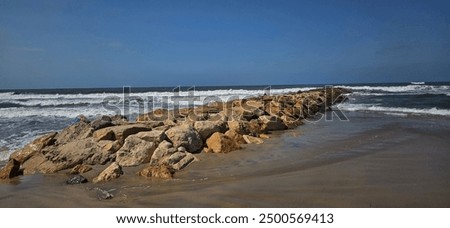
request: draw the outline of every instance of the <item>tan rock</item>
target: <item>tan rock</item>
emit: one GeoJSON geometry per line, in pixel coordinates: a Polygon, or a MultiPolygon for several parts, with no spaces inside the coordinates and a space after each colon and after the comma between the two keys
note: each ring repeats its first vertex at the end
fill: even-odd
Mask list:
{"type": "Polygon", "coordinates": [[[116,178],[120,177],[123,173],[121,166],[120,167],[117,163],[113,163],[104,170],[96,177],[93,179],[93,183],[95,183],[109,181],[116,178]]]}
{"type": "Polygon", "coordinates": [[[262,124],[262,129],[269,130],[267,131],[283,130],[287,129],[287,127],[282,120],[282,119],[277,116],[271,116],[266,115],[259,117],[258,121],[259,120],[262,124]]]}
{"type": "Polygon", "coordinates": [[[263,140],[259,138],[247,135],[243,135],[244,140],[249,144],[262,144],[263,142],[263,140]]]}
{"type": "Polygon", "coordinates": [[[249,122],[245,121],[241,121],[233,120],[227,122],[229,129],[234,131],[238,133],[239,134],[249,134],[250,132],[249,122]]]}
{"type": "Polygon", "coordinates": [[[115,136],[114,131],[110,128],[103,128],[98,130],[93,133],[93,137],[96,141],[107,140],[111,140],[111,141],[115,140],[115,136]]]}
{"type": "Polygon", "coordinates": [[[207,138],[213,134],[213,133],[218,132],[224,133],[227,129],[226,123],[221,121],[196,121],[194,124],[194,126],[195,130],[199,133],[202,138],[203,141],[206,141],[207,138]]]}
{"type": "Polygon", "coordinates": [[[161,166],[152,166],[145,168],[138,173],[141,176],[148,177],[152,177],[164,179],[171,179],[173,176],[173,174],[168,166],[164,165],[159,165],[161,166]]]}
{"type": "Polygon", "coordinates": [[[281,116],[281,119],[286,126],[290,129],[296,128],[297,127],[303,124],[302,120],[300,118],[296,118],[285,115],[281,116]]]}
{"type": "Polygon", "coordinates": [[[88,164],[98,164],[103,165],[111,161],[114,161],[116,157],[115,153],[123,146],[121,144],[118,140],[114,141],[103,140],[98,142],[101,152],[99,153],[100,152],[95,153],[92,157],[88,158],[86,162],[88,164]]]}
{"type": "Polygon", "coordinates": [[[25,161],[35,154],[40,152],[43,148],[50,145],[54,143],[54,137],[55,137],[57,133],[53,132],[40,137],[34,140],[23,148],[21,149],[16,151],[10,155],[10,159],[14,159],[20,163],[26,162],[25,161]]]}
{"type": "Polygon", "coordinates": [[[69,173],[70,174],[76,175],[77,174],[82,174],[88,172],[92,170],[92,167],[87,165],[80,164],[76,165],[74,168],[73,167],[69,173]]]}
{"type": "Polygon", "coordinates": [[[165,136],[164,130],[154,130],[150,131],[146,131],[137,133],[136,136],[137,137],[149,142],[155,142],[153,143],[158,144],[161,142],[166,139],[166,134],[165,136]]]}
{"type": "Polygon", "coordinates": [[[185,153],[185,156],[180,160],[174,164],[172,165],[172,169],[173,169],[178,171],[183,169],[193,162],[197,160],[197,159],[193,154],[189,153],[185,153]]]}
{"type": "Polygon", "coordinates": [[[154,165],[158,164],[161,161],[163,157],[168,156],[169,156],[177,151],[177,149],[173,147],[173,144],[165,140],[160,143],[151,156],[150,165],[154,165]]]}
{"type": "Polygon", "coordinates": [[[233,130],[229,130],[224,134],[226,135],[231,138],[231,139],[239,144],[246,144],[246,142],[241,134],[240,134],[233,130]]]}
{"type": "Polygon", "coordinates": [[[259,138],[264,139],[268,139],[271,137],[269,135],[265,134],[261,134],[260,133],[259,138]]]}
{"type": "Polygon", "coordinates": [[[128,125],[123,125],[104,128],[96,131],[93,133],[93,137],[97,139],[98,141],[101,140],[108,140],[107,138],[98,138],[102,135],[106,135],[111,133],[108,132],[112,131],[114,134],[114,138],[110,139],[109,140],[118,140],[123,143],[126,138],[130,135],[136,134],[137,133],[146,131],[150,131],[151,129],[148,125],[144,124],[126,124],[128,125]]]}
{"type": "Polygon", "coordinates": [[[70,142],[59,147],[51,151],[49,151],[44,155],[47,161],[42,163],[38,168],[41,172],[46,173],[53,173],[62,170],[72,168],[78,164],[89,164],[93,165],[98,164],[101,157],[93,155],[98,154],[102,153],[100,146],[91,138],[87,138],[89,139],[84,139],[70,142]],[[99,159],[97,160],[90,159],[94,157],[99,159]]]}
{"type": "Polygon", "coordinates": [[[240,149],[240,147],[237,142],[233,141],[231,138],[226,135],[222,133],[216,132],[207,139],[206,143],[208,147],[209,148],[215,153],[227,153],[236,150],[240,149]]]}
{"type": "Polygon", "coordinates": [[[20,162],[14,159],[10,159],[6,165],[6,166],[1,169],[0,170],[0,179],[7,179],[15,177],[19,175],[20,175],[20,162]]]}
{"type": "Polygon", "coordinates": [[[120,150],[116,154],[116,162],[121,166],[127,167],[128,166],[136,166],[141,164],[150,162],[150,160],[156,148],[156,144],[153,142],[149,142],[144,140],[136,135],[131,135],[126,139],[124,144],[120,150]]]}
{"type": "Polygon", "coordinates": [[[84,139],[91,136],[92,130],[92,129],[89,123],[82,121],[80,121],[64,129],[55,136],[56,143],[54,144],[60,145],[64,144],[78,140],[84,139]]]}
{"type": "Polygon", "coordinates": [[[176,126],[171,128],[165,132],[168,138],[173,144],[175,148],[182,146],[186,148],[187,150],[191,152],[195,152],[201,149],[203,145],[203,143],[202,139],[200,135],[192,126],[188,125],[179,125],[181,126],[176,126]]]}

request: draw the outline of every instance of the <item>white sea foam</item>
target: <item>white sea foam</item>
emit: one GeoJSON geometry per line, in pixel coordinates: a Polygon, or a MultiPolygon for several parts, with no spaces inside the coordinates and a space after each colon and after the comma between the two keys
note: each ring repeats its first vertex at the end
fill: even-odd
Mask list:
{"type": "MultiPolygon", "coordinates": [[[[24,94],[0,93],[0,103],[11,103],[26,107],[39,106],[43,107],[48,106],[60,106],[65,105],[69,106],[74,105],[100,104],[106,100],[104,99],[119,98],[123,98],[125,94],[119,93],[106,93],[84,94],[24,94]]],[[[193,95],[198,97],[202,100],[207,97],[216,97],[223,100],[228,100],[236,97],[241,98],[251,96],[257,96],[262,95],[268,91],[264,90],[255,90],[233,89],[228,90],[211,90],[197,91],[193,92],[193,95]]],[[[183,97],[192,95],[192,93],[187,91],[180,91],[179,93],[169,92],[154,92],[132,93],[128,95],[131,97],[138,97],[144,100],[162,101],[164,97],[169,97],[178,96],[183,97]]],[[[269,92],[273,94],[279,94],[291,92],[295,92],[300,90],[304,91],[313,88],[291,88],[287,89],[274,89],[269,92]]],[[[171,99],[168,100],[170,103],[171,99]]]]}
{"type": "Polygon", "coordinates": [[[357,104],[347,103],[343,103],[338,105],[338,109],[345,111],[370,111],[388,113],[392,114],[393,113],[403,114],[426,115],[450,116],[450,110],[446,109],[430,108],[426,109],[412,108],[390,107],[378,106],[381,104],[357,104]]]}
{"type": "MultiPolygon", "coordinates": [[[[0,93],[0,103],[11,103],[20,105],[24,107],[13,107],[1,109],[0,117],[7,118],[12,118],[33,116],[56,117],[63,117],[74,118],[81,114],[88,116],[95,116],[105,114],[118,114],[106,109],[101,105],[106,99],[111,99],[123,100],[124,95],[120,93],[71,94],[24,94],[0,93]],[[63,105],[68,107],[60,107],[63,105]]],[[[158,107],[162,107],[163,101],[168,108],[173,107],[174,100],[171,98],[178,97],[195,96],[194,105],[201,105],[208,101],[207,97],[213,100],[227,101],[249,97],[259,96],[268,92],[264,90],[228,89],[230,90],[207,90],[190,92],[186,91],[180,91],[179,93],[169,92],[154,92],[132,93],[128,95],[131,97],[138,97],[144,101],[144,112],[152,110],[153,106],[158,107]]],[[[274,89],[270,90],[270,94],[281,94],[285,93],[309,90],[315,88],[311,87],[309,88],[300,88],[274,89]]],[[[140,111],[137,102],[130,102],[130,113],[139,113],[140,111]]],[[[189,105],[187,102],[180,102],[181,107],[189,105]]],[[[122,109],[122,104],[117,104],[118,108],[122,109]]]]}
{"type": "Polygon", "coordinates": [[[433,94],[444,94],[449,95],[450,93],[450,86],[446,85],[415,85],[395,86],[352,86],[340,85],[335,87],[340,87],[350,89],[356,91],[366,91],[370,92],[374,91],[378,92],[401,93],[401,92],[406,93],[422,94],[426,93],[433,94]]]}

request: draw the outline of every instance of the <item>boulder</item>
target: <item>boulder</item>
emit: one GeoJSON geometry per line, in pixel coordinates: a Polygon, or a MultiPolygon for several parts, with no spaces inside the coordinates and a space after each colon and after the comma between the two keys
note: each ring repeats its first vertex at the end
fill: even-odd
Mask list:
{"type": "Polygon", "coordinates": [[[262,129],[270,131],[283,130],[287,129],[287,127],[282,120],[282,119],[277,116],[271,116],[265,115],[258,118],[258,119],[262,124],[262,129]]]}
{"type": "Polygon", "coordinates": [[[118,140],[114,141],[104,140],[98,142],[98,145],[100,148],[101,153],[96,153],[91,157],[87,159],[86,163],[89,164],[98,164],[103,165],[107,163],[107,162],[114,161],[116,157],[116,153],[121,147],[122,146],[118,140]]]}
{"type": "Polygon", "coordinates": [[[145,168],[138,173],[140,176],[147,177],[152,177],[164,179],[171,179],[173,176],[173,174],[169,167],[166,165],[160,165],[158,166],[152,166],[145,168]]]}
{"type": "Polygon", "coordinates": [[[0,172],[0,179],[7,179],[15,177],[20,175],[20,162],[14,159],[10,159],[6,165],[6,166],[1,169],[0,172]]]}
{"type": "Polygon", "coordinates": [[[286,126],[290,129],[296,128],[297,127],[303,124],[302,120],[299,118],[295,118],[290,116],[284,115],[283,116],[282,114],[281,119],[286,126]]]}
{"type": "Polygon", "coordinates": [[[252,119],[254,120],[249,121],[248,128],[249,130],[249,134],[254,135],[258,135],[262,133],[264,133],[268,130],[267,129],[263,127],[257,119],[252,119]]]}
{"type": "Polygon", "coordinates": [[[234,131],[238,133],[239,134],[246,134],[250,133],[249,130],[249,122],[247,121],[242,121],[232,120],[227,122],[229,129],[234,131]]]}
{"type": "Polygon", "coordinates": [[[169,156],[177,151],[177,149],[173,147],[173,144],[169,142],[164,140],[165,141],[162,141],[154,151],[152,157],[151,155],[150,165],[156,165],[163,157],[168,156],[169,156]]]}
{"type": "Polygon", "coordinates": [[[193,162],[197,160],[197,159],[193,154],[189,153],[185,153],[184,157],[182,157],[179,161],[172,165],[172,169],[178,171],[184,168],[193,162]]]}
{"type": "Polygon", "coordinates": [[[87,183],[89,181],[86,178],[80,175],[76,175],[70,178],[66,181],[66,184],[72,185],[77,184],[87,183]]]}
{"type": "Polygon", "coordinates": [[[149,142],[144,140],[136,135],[131,135],[126,139],[124,144],[120,150],[116,154],[116,162],[121,166],[127,167],[128,166],[136,166],[141,164],[150,162],[150,160],[156,148],[156,144],[153,142],[149,142]]]}
{"type": "Polygon", "coordinates": [[[202,139],[200,135],[192,126],[188,125],[179,125],[181,126],[176,126],[171,128],[165,132],[168,138],[173,144],[173,146],[177,148],[178,147],[183,146],[189,151],[193,152],[197,151],[201,149],[203,145],[203,143],[202,139]]]}
{"type": "Polygon", "coordinates": [[[225,135],[231,138],[231,139],[239,144],[246,144],[246,142],[241,134],[240,134],[233,130],[227,130],[229,131],[225,132],[225,135]]]}
{"type": "Polygon", "coordinates": [[[194,124],[194,126],[195,130],[199,133],[203,141],[206,141],[207,138],[213,134],[213,133],[218,132],[224,133],[227,129],[226,123],[222,121],[196,121],[194,124]]]}
{"type": "Polygon", "coordinates": [[[121,166],[114,162],[104,170],[96,177],[93,179],[93,183],[95,183],[109,181],[116,178],[120,177],[123,173],[121,166]]]}
{"type": "Polygon", "coordinates": [[[21,149],[16,151],[10,155],[10,159],[14,159],[20,163],[26,162],[25,161],[35,154],[40,152],[44,147],[51,145],[54,143],[54,139],[57,134],[56,132],[53,132],[40,137],[34,140],[23,148],[21,149]]]}
{"type": "Polygon", "coordinates": [[[95,160],[91,159],[96,154],[101,154],[102,152],[100,146],[91,138],[70,142],[59,147],[53,150],[46,153],[44,157],[47,161],[44,162],[37,167],[41,172],[46,173],[53,173],[62,170],[66,169],[71,168],[79,164],[89,164],[93,165],[98,164],[101,157],[95,160]]]}
{"type": "Polygon", "coordinates": [[[236,142],[226,135],[222,133],[218,132],[216,132],[207,139],[206,143],[208,147],[209,148],[215,153],[227,153],[236,150],[240,149],[240,148],[237,142],[236,142]]]}
{"type": "Polygon", "coordinates": [[[112,126],[115,125],[112,122],[111,118],[108,116],[103,116],[91,122],[90,124],[93,129],[96,130],[112,126]]]}
{"type": "Polygon", "coordinates": [[[92,132],[93,130],[90,125],[90,124],[84,121],[80,121],[64,129],[55,136],[55,140],[56,140],[55,144],[60,145],[79,140],[84,139],[85,139],[92,136],[92,132]]]}
{"type": "Polygon", "coordinates": [[[92,167],[87,165],[80,164],[76,165],[74,168],[73,167],[69,173],[70,174],[74,174],[74,175],[78,174],[82,174],[90,171],[91,169],[92,171],[92,167]]]}
{"type": "Polygon", "coordinates": [[[93,136],[97,141],[102,140],[118,140],[123,143],[126,138],[130,135],[145,131],[150,131],[151,129],[150,127],[144,124],[127,124],[129,125],[124,125],[109,127],[98,130],[93,133],[93,136]],[[109,135],[112,130],[114,137],[107,137],[111,139],[108,139],[101,136],[103,135],[109,135]]]}
{"type": "Polygon", "coordinates": [[[273,100],[271,101],[265,105],[264,109],[265,109],[264,111],[270,115],[275,116],[279,114],[281,112],[282,108],[282,104],[281,104],[277,101],[273,100]]]}
{"type": "Polygon", "coordinates": [[[153,131],[148,131],[140,132],[136,134],[136,137],[140,138],[143,140],[150,142],[155,142],[153,143],[158,144],[167,138],[163,130],[151,130],[153,131]]]}
{"type": "Polygon", "coordinates": [[[243,137],[247,144],[262,144],[263,142],[263,140],[261,138],[255,137],[248,135],[243,135],[243,137]]]}
{"type": "Polygon", "coordinates": [[[113,130],[109,128],[107,129],[102,129],[98,130],[93,133],[93,138],[97,141],[107,140],[111,140],[111,141],[115,140],[115,135],[113,130]]]}

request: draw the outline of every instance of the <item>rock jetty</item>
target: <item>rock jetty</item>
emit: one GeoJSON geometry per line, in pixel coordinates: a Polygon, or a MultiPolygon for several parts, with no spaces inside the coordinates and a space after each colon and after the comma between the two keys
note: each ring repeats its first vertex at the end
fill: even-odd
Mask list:
{"type": "MultiPolygon", "coordinates": [[[[73,175],[78,175],[88,172],[94,172],[92,168],[104,164],[106,168],[94,176],[93,180],[87,180],[94,183],[109,181],[124,176],[123,167],[144,165],[144,167],[137,175],[154,178],[172,178],[175,173],[185,168],[197,160],[196,153],[227,153],[241,149],[241,144],[261,144],[268,138],[271,131],[283,130],[296,127],[303,124],[302,120],[315,115],[320,112],[325,112],[332,104],[343,101],[348,90],[337,88],[325,88],[278,95],[267,95],[225,102],[214,101],[202,106],[171,110],[157,109],[145,114],[139,115],[135,121],[129,121],[122,116],[103,116],[92,121],[80,116],[79,121],[58,132],[49,133],[39,137],[24,147],[12,153],[6,166],[0,169],[0,179],[9,179],[19,175],[44,174],[62,172],[73,175]]],[[[83,183],[87,181],[77,176],[70,183],[83,183]]]]}

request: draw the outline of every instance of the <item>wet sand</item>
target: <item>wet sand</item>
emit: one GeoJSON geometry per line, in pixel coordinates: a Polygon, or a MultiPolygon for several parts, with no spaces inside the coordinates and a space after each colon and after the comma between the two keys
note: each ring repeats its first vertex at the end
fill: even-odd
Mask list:
{"type": "MultiPolygon", "coordinates": [[[[450,133],[450,119],[439,119],[424,117],[403,117],[364,113],[347,113],[350,122],[332,121],[309,122],[296,129],[276,133],[262,145],[247,145],[245,149],[232,152],[228,154],[199,154],[200,161],[177,173],[174,180],[152,180],[134,175],[141,167],[125,168],[126,178],[122,177],[111,182],[95,185],[90,183],[72,186],[64,185],[68,175],[62,174],[25,176],[16,178],[11,181],[0,183],[0,207],[450,207],[450,142],[447,137],[450,133]],[[94,187],[99,187],[110,191],[116,196],[110,200],[98,201],[94,187]]],[[[88,178],[98,173],[90,171],[88,178]]]]}

